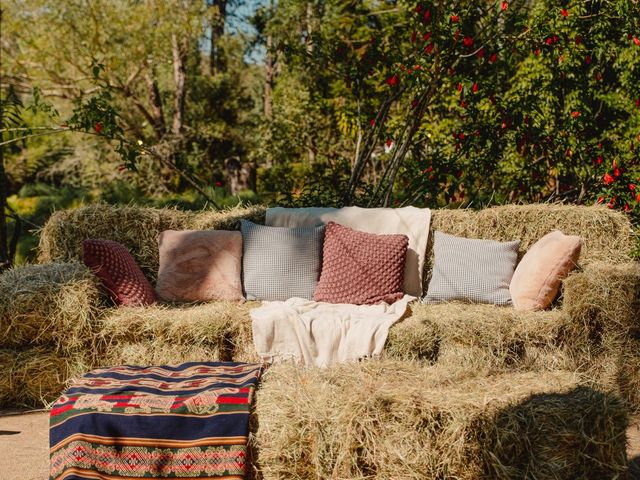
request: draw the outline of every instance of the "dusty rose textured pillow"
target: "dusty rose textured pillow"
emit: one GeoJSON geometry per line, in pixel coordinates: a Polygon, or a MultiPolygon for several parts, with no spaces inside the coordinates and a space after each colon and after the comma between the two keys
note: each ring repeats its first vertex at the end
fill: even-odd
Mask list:
{"type": "Polygon", "coordinates": [[[214,230],[200,231],[189,230],[181,231],[168,230],[161,233],[159,239],[159,268],[156,291],[161,299],[166,301],[181,302],[220,300],[242,300],[241,268],[242,246],[242,234],[238,231],[218,231],[214,230]]]}
{"type": "Polygon", "coordinates": [[[324,244],[322,269],[319,282],[314,293],[314,300],[333,303],[372,304],[383,302],[392,303],[403,297],[404,267],[409,238],[403,234],[387,235],[379,235],[357,231],[330,221],[326,227],[324,244]]]}
{"type": "Polygon", "coordinates": [[[155,293],[153,288],[136,263],[129,251],[122,245],[116,242],[107,240],[86,240],[82,242],[83,250],[83,261],[100,279],[117,305],[129,306],[143,306],[155,303],[156,299],[155,293]]]}
{"type": "Polygon", "coordinates": [[[580,254],[582,242],[581,238],[577,236],[568,236],[557,230],[554,230],[532,245],[517,266],[512,278],[509,288],[514,306],[518,310],[541,310],[550,306],[559,290],[562,281],[576,265],[580,254]]]}

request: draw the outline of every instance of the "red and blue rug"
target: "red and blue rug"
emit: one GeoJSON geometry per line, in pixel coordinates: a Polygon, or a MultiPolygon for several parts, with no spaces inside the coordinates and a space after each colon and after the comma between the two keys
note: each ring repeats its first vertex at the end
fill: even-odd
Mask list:
{"type": "Polygon", "coordinates": [[[50,440],[51,480],[96,480],[154,478],[193,479],[243,479],[246,470],[250,404],[262,370],[262,365],[231,362],[208,362],[156,367],[124,366],[90,371],[72,386],[55,402],[50,415],[50,440]]]}

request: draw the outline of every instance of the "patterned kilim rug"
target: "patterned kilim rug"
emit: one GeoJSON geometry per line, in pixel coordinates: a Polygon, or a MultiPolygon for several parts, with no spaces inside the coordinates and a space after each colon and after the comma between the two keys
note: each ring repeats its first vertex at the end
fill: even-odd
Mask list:
{"type": "Polygon", "coordinates": [[[55,403],[50,413],[50,456],[52,480],[170,478],[243,479],[245,473],[250,404],[262,370],[260,365],[229,362],[189,363],[176,366],[142,367],[124,366],[91,371],[66,391],[55,403]]]}

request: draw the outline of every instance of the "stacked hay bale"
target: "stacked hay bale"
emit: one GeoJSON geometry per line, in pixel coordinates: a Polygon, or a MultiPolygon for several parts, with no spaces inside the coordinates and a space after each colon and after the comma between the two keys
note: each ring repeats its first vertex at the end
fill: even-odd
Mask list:
{"type": "Polygon", "coordinates": [[[120,308],[112,310],[103,319],[98,341],[100,345],[99,350],[105,352],[98,362],[100,366],[127,364],[150,365],[175,364],[190,361],[229,361],[236,358],[240,346],[236,345],[237,339],[251,340],[250,331],[240,335],[238,331],[250,324],[249,311],[256,303],[240,304],[233,302],[215,302],[201,305],[171,306],[160,305],[143,308],[120,308]]]}
{"type": "Polygon", "coordinates": [[[101,292],[96,278],[83,264],[74,262],[24,266],[0,274],[0,377],[4,382],[0,389],[0,405],[41,405],[55,399],[62,389],[66,380],[85,371],[95,360],[93,344],[101,305],[101,292]]]}
{"type": "Polygon", "coordinates": [[[626,409],[619,400],[591,389],[578,387],[581,378],[570,372],[510,373],[481,378],[468,370],[452,370],[442,366],[427,367],[418,363],[387,361],[342,365],[327,370],[297,368],[290,365],[273,366],[265,375],[257,396],[256,411],[259,423],[251,442],[257,478],[328,478],[341,479],[364,478],[398,478],[413,479],[436,478],[511,480],[533,477],[540,479],[576,478],[623,478],[627,468],[625,450],[626,409]]]}

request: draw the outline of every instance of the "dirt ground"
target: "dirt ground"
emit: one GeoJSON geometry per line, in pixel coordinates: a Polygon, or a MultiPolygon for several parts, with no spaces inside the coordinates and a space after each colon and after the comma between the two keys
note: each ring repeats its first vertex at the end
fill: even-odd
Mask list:
{"type": "MultiPolygon", "coordinates": [[[[48,412],[38,411],[36,412],[0,412],[0,480],[46,480],[48,476],[48,412]]],[[[640,417],[636,417],[632,421],[628,431],[628,456],[630,460],[631,480],[640,480],[640,417]]]]}

